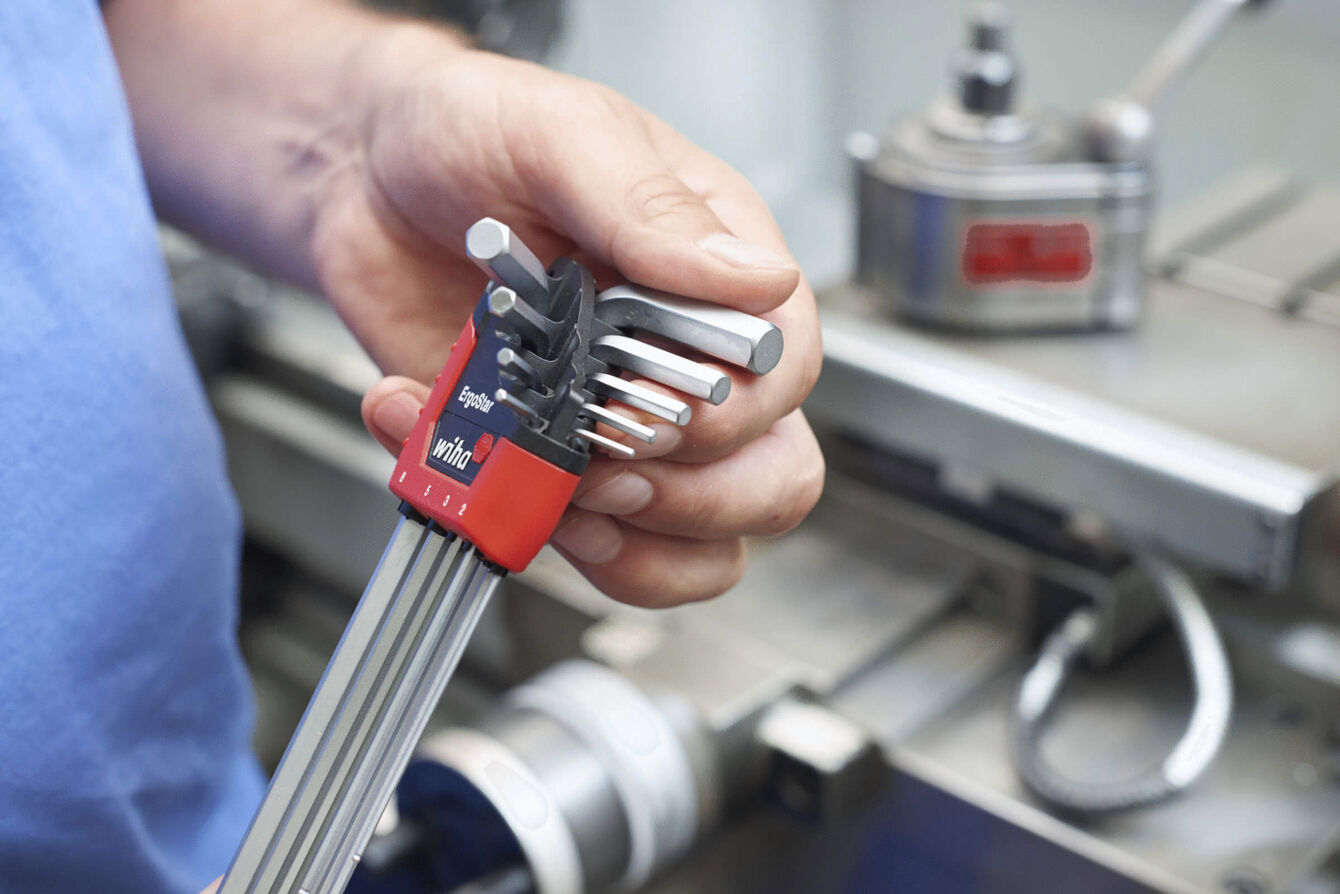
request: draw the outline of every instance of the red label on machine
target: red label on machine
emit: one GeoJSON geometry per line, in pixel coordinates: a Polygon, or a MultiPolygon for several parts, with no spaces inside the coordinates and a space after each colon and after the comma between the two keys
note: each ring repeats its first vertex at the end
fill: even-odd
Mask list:
{"type": "Polygon", "coordinates": [[[962,258],[963,276],[970,285],[984,285],[1018,283],[1077,283],[1086,280],[1092,271],[1094,254],[1092,230],[1088,224],[1081,222],[1051,223],[1025,222],[975,223],[967,227],[962,258]]]}

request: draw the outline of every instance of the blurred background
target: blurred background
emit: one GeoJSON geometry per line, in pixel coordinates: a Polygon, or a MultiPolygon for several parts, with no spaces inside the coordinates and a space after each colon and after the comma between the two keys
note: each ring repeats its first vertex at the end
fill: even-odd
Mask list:
{"type": "MultiPolygon", "coordinates": [[[[563,3],[562,26],[545,61],[550,66],[610,85],[629,96],[744,173],[771,205],[809,277],[819,285],[835,281],[851,268],[854,219],[849,167],[842,148],[853,131],[881,132],[894,118],[922,106],[946,85],[950,53],[963,40],[965,3],[906,0],[769,0],[650,2],[613,6],[593,0],[563,3]]],[[[1282,0],[1230,30],[1193,76],[1172,95],[1159,139],[1158,173],[1163,199],[1170,204],[1194,195],[1235,169],[1265,162],[1309,177],[1335,179],[1340,173],[1340,117],[1331,113],[1340,97],[1340,15],[1332,0],[1282,0]]],[[[1010,4],[1016,19],[1013,39],[1022,68],[1022,89],[1028,101],[1078,114],[1099,98],[1120,90],[1190,5],[1166,0],[1021,0],[1010,4]]]]}
{"type": "MultiPolygon", "coordinates": [[[[906,0],[646,0],[379,0],[375,5],[457,21],[482,45],[613,86],[740,170],[769,203],[820,297],[826,368],[806,408],[829,461],[828,489],[815,514],[793,533],[753,544],[747,578],[718,601],[654,613],[610,603],[548,551],[496,596],[441,704],[421,756],[363,860],[359,890],[552,894],[634,888],[658,894],[782,892],[1323,894],[1340,891],[1340,119],[1340,9],[1334,0],[1277,0],[1240,14],[1161,109],[1151,157],[1119,162],[1085,155],[1082,120],[1096,100],[1119,92],[1194,4],[1177,0],[1012,0],[1016,112],[1053,108],[1030,164],[1003,177],[991,149],[933,136],[944,122],[971,134],[982,122],[950,70],[988,72],[963,56],[970,4],[906,0]],[[481,734],[536,777],[586,876],[568,880],[484,782],[468,742],[481,734]],[[561,708],[595,700],[610,717],[652,716],[685,776],[633,774],[599,723],[576,724],[561,708]],[[1079,221],[1086,240],[1074,282],[1036,277],[1062,244],[1028,235],[1079,221]],[[676,836],[657,826],[642,874],[629,875],[632,818],[687,803],[676,836]],[[986,229],[987,282],[969,278],[973,226],[986,229]]],[[[169,231],[164,238],[184,323],[222,426],[247,529],[241,637],[258,695],[257,749],[269,767],[277,761],[398,516],[385,485],[393,463],[361,428],[357,401],[379,374],[322,300],[252,274],[169,231]]]]}

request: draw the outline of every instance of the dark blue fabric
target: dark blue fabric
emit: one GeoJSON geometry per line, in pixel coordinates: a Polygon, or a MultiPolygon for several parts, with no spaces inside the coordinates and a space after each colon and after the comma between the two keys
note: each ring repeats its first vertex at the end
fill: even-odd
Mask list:
{"type": "Polygon", "coordinates": [[[426,833],[420,847],[387,868],[375,871],[361,864],[348,885],[346,894],[423,894],[427,892],[452,891],[508,868],[525,864],[520,844],[493,803],[455,769],[429,761],[414,761],[409,765],[395,794],[400,818],[415,824],[426,833]]]}
{"type": "Polygon", "coordinates": [[[220,440],[179,332],[115,65],[95,0],[2,0],[0,24],[0,892],[195,892],[223,870],[261,793],[261,777],[247,746],[250,716],[247,685],[235,638],[239,518],[226,479],[220,440]]]}

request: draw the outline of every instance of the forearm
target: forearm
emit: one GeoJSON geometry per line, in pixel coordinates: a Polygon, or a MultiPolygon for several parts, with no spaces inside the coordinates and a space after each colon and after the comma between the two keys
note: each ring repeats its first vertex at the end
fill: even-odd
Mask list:
{"type": "Polygon", "coordinates": [[[256,264],[301,283],[315,285],[311,243],[313,223],[335,177],[364,176],[358,161],[363,150],[370,86],[423,56],[454,53],[462,44],[448,32],[387,17],[335,0],[108,0],[104,12],[126,88],[151,194],[161,216],[256,264]]]}

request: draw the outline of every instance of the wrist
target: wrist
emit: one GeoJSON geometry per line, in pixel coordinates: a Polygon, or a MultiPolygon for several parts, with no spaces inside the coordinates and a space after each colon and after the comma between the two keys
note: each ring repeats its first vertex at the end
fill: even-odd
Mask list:
{"type": "Polygon", "coordinates": [[[105,17],[135,124],[136,139],[156,209],[162,217],[266,270],[310,286],[316,284],[310,249],[313,228],[330,185],[357,168],[365,137],[364,128],[380,85],[393,77],[394,57],[420,54],[395,48],[435,46],[437,53],[459,51],[464,43],[446,31],[381,14],[338,0],[195,0],[189,3],[164,3],[157,0],[119,0],[106,4],[105,17]]]}
{"type": "MultiPolygon", "coordinates": [[[[338,99],[330,103],[321,119],[311,128],[313,145],[295,149],[291,170],[301,170],[304,155],[317,160],[316,169],[307,173],[308,184],[298,184],[298,191],[310,200],[305,259],[311,272],[309,285],[321,285],[322,249],[330,249],[328,232],[350,200],[367,201],[379,212],[379,175],[373,168],[374,145],[379,136],[396,143],[404,133],[403,120],[428,72],[442,72],[468,57],[479,55],[459,32],[432,24],[378,15],[347,55],[333,94],[338,99]]],[[[443,121],[441,132],[447,132],[452,125],[443,121]]]]}
{"type": "Polygon", "coordinates": [[[349,70],[348,86],[374,102],[383,94],[411,81],[426,68],[439,66],[445,61],[473,52],[468,36],[453,28],[415,20],[378,15],[377,25],[369,29],[349,70]]]}

